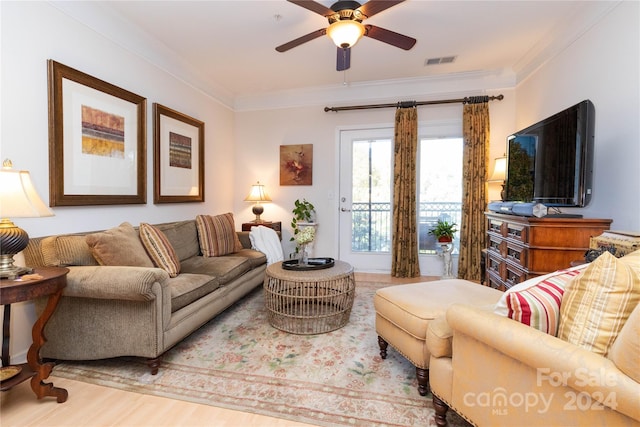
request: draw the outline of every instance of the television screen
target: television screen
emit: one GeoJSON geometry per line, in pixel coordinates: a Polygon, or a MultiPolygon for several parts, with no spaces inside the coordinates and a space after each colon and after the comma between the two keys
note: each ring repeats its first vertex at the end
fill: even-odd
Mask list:
{"type": "Polygon", "coordinates": [[[592,164],[594,120],[595,111],[592,103],[586,100],[512,135],[507,138],[507,176],[505,186],[505,200],[510,201],[543,203],[548,206],[567,207],[582,207],[587,205],[591,196],[592,164]]]}

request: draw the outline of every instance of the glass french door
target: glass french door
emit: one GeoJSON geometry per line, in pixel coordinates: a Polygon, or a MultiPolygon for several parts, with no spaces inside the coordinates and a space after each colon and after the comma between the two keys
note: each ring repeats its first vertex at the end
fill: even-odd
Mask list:
{"type": "MultiPolygon", "coordinates": [[[[339,258],[353,265],[356,270],[388,273],[391,269],[393,161],[393,128],[345,130],[340,132],[339,242],[339,258]]],[[[421,129],[418,157],[418,237],[420,269],[422,275],[440,275],[442,271],[441,249],[429,232],[439,218],[460,224],[462,181],[462,140],[459,136],[460,123],[455,121],[421,129]]],[[[457,271],[458,238],[454,242],[454,271],[457,271]]]]}
{"type": "Polygon", "coordinates": [[[361,130],[344,130],[340,132],[340,182],[339,255],[340,259],[350,263],[357,271],[391,271],[391,241],[392,219],[391,202],[392,198],[393,128],[361,130]]]}

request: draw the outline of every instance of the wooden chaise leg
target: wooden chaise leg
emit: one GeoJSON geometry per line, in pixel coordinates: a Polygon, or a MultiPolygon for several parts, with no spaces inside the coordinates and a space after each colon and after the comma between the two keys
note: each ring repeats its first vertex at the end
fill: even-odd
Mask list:
{"type": "Polygon", "coordinates": [[[429,390],[429,373],[428,369],[424,369],[416,367],[416,372],[418,384],[418,390],[420,395],[423,396],[427,395],[429,390]]]}
{"type": "Polygon", "coordinates": [[[147,359],[147,364],[150,369],[151,369],[151,374],[155,376],[158,372],[160,365],[160,357],[155,357],[157,358],[153,358],[147,359]]]}
{"type": "Polygon", "coordinates": [[[388,343],[380,336],[378,336],[378,342],[380,350],[380,355],[382,359],[386,359],[387,355],[387,351],[388,343]]]}
{"type": "Polygon", "coordinates": [[[448,405],[441,400],[434,394],[432,400],[435,412],[435,422],[438,427],[446,427],[447,425],[446,414],[449,408],[448,405]]]}

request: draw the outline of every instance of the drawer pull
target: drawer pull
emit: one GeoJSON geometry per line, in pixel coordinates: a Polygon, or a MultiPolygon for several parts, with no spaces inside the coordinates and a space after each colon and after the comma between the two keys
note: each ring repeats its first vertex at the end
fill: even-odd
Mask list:
{"type": "Polygon", "coordinates": [[[507,254],[507,256],[516,260],[519,261],[521,260],[521,252],[518,251],[513,249],[509,248],[507,254]]]}

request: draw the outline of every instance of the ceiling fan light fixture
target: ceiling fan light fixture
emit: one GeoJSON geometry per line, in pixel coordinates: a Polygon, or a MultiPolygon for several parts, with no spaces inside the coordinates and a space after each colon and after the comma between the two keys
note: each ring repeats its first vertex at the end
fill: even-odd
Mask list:
{"type": "Polygon", "coordinates": [[[336,46],[343,48],[348,48],[353,47],[364,34],[366,29],[362,23],[352,20],[340,20],[332,23],[326,30],[327,34],[333,41],[336,46]]]}

